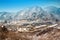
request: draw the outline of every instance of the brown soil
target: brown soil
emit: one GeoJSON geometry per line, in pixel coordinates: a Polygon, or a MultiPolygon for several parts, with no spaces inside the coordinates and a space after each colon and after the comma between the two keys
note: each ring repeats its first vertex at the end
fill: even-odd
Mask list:
{"type": "Polygon", "coordinates": [[[38,30],[33,32],[16,32],[5,30],[4,31],[1,27],[0,30],[1,28],[0,35],[0,40],[60,40],[60,29],[52,28],[47,28],[42,30],[38,30]]]}

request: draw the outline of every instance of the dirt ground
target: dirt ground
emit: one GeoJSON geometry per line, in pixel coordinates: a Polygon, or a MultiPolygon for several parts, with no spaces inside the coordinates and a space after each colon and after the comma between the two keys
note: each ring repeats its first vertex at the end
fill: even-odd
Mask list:
{"type": "Polygon", "coordinates": [[[46,29],[34,31],[35,32],[16,32],[4,30],[1,29],[0,34],[0,40],[60,40],[60,29],[52,28],[46,28],[46,29]]]}

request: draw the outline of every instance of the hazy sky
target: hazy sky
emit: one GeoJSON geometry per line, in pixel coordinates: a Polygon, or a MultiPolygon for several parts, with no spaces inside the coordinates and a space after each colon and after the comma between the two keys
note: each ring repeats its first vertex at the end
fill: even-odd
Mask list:
{"type": "Polygon", "coordinates": [[[38,6],[43,6],[41,7],[50,6],[56,6],[60,7],[60,0],[0,0],[0,11],[5,11],[16,12],[21,9],[28,8],[26,7],[38,6]]]}

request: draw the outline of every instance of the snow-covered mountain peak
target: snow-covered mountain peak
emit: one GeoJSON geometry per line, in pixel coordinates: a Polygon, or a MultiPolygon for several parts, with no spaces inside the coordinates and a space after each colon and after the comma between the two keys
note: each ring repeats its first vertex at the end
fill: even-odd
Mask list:
{"type": "Polygon", "coordinates": [[[30,18],[34,19],[36,17],[37,19],[37,16],[44,12],[42,8],[40,7],[35,6],[37,7],[32,7],[25,9],[22,10],[17,13],[16,18],[19,19],[30,19],[30,18]]]}
{"type": "Polygon", "coordinates": [[[59,16],[60,18],[60,8],[52,6],[47,7],[44,9],[40,8],[42,7],[36,6],[35,7],[31,7],[23,9],[24,10],[19,11],[16,13],[3,12],[0,12],[0,19],[6,20],[4,19],[9,20],[7,19],[12,20],[10,19],[18,20],[25,19],[34,20],[38,19],[36,20],[53,20],[60,19],[59,16]],[[45,9],[46,9],[46,10],[45,11],[45,9]]]}

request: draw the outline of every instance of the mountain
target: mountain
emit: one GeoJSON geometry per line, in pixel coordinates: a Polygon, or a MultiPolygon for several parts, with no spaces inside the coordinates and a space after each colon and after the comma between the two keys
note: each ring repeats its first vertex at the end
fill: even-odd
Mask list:
{"type": "Polygon", "coordinates": [[[45,21],[52,20],[50,21],[60,20],[59,16],[60,18],[60,8],[54,7],[55,6],[50,6],[44,9],[40,7],[36,6],[37,7],[32,7],[24,9],[18,12],[17,13],[15,17],[17,20],[24,19],[31,20],[29,21],[34,20],[41,20],[45,21]]]}
{"type": "Polygon", "coordinates": [[[30,20],[39,19],[43,19],[47,18],[48,15],[46,14],[49,14],[40,7],[36,7],[38,6],[29,8],[19,11],[15,17],[15,18],[20,19],[32,19],[30,20]]]}
{"type": "Polygon", "coordinates": [[[59,16],[60,18],[60,8],[53,6],[49,6],[44,9],[40,7],[36,6],[34,7],[32,7],[21,10],[16,13],[4,12],[0,12],[0,20],[28,20],[32,21],[36,20],[43,21],[55,21],[58,20],[56,21],[60,20],[59,16]]]}
{"type": "Polygon", "coordinates": [[[0,12],[0,20],[8,20],[8,21],[13,19],[14,17],[14,13],[6,12],[0,12]]]}
{"type": "Polygon", "coordinates": [[[50,6],[48,7],[45,8],[45,9],[47,12],[48,13],[52,15],[50,16],[55,18],[53,19],[59,19],[60,20],[59,16],[60,18],[60,8],[54,6],[50,6]]]}
{"type": "MultiPolygon", "coordinates": [[[[21,11],[17,13],[16,18],[19,19],[33,19],[40,18],[40,15],[43,15],[44,11],[41,7],[32,7],[30,8],[29,8],[22,10],[21,11]]],[[[44,15],[45,15],[45,14],[44,13],[44,15]]]]}

